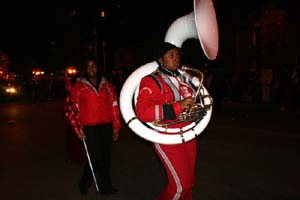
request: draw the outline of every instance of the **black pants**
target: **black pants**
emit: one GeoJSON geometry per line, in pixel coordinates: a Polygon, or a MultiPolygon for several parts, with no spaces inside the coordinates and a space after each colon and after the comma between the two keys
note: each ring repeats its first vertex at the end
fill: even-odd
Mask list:
{"type": "MultiPolygon", "coordinates": [[[[83,130],[86,136],[86,143],[89,153],[89,154],[100,191],[109,191],[112,189],[111,176],[111,150],[113,138],[113,129],[111,124],[100,124],[102,125],[90,126],[85,126],[83,130]]],[[[87,159],[87,162],[84,167],[82,175],[80,179],[79,186],[81,191],[87,192],[90,186],[94,181],[89,164],[87,159]]]]}

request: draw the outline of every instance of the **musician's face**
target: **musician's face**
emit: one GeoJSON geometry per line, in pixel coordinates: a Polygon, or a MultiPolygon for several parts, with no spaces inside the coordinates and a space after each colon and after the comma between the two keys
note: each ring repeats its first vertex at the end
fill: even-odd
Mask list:
{"type": "Polygon", "coordinates": [[[163,66],[170,70],[174,71],[180,67],[180,49],[176,48],[173,48],[165,53],[159,60],[163,66]]]}
{"type": "Polygon", "coordinates": [[[95,78],[97,77],[98,67],[96,63],[94,62],[96,61],[91,60],[87,62],[87,74],[89,78],[95,78]]]}

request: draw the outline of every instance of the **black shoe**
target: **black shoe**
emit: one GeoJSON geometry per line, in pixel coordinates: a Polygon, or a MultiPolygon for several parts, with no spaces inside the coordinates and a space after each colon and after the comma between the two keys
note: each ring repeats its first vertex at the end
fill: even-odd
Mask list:
{"type": "Polygon", "coordinates": [[[86,187],[81,186],[83,185],[79,185],[80,194],[84,196],[88,195],[87,194],[88,188],[86,187]]]}
{"type": "Polygon", "coordinates": [[[87,191],[85,190],[80,189],[80,193],[82,196],[86,196],[87,195],[87,191]]]}
{"type": "Polygon", "coordinates": [[[115,188],[113,188],[109,190],[100,190],[100,193],[104,195],[110,195],[115,194],[119,192],[119,190],[115,188]]]}

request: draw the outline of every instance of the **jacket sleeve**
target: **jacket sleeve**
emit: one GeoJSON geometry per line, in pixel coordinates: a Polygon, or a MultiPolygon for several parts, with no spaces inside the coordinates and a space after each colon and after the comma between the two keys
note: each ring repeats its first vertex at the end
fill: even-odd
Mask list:
{"type": "Polygon", "coordinates": [[[151,77],[147,76],[141,80],[141,81],[139,89],[139,92],[135,109],[136,114],[139,119],[144,122],[151,122],[159,120],[170,120],[174,119],[180,114],[181,110],[179,103],[177,102],[172,101],[168,102],[164,102],[164,96],[160,89],[158,85],[151,77]]]}
{"type": "Polygon", "coordinates": [[[118,100],[116,93],[115,87],[111,84],[109,84],[109,89],[111,92],[111,103],[113,115],[113,123],[112,121],[114,131],[119,131],[121,127],[120,115],[120,111],[119,107],[118,100]]]}

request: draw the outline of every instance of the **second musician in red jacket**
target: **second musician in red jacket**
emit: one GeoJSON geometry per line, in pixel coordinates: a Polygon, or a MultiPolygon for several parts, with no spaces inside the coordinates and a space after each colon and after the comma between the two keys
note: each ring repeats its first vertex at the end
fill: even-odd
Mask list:
{"type": "MultiPolygon", "coordinates": [[[[176,119],[184,109],[189,109],[195,101],[194,97],[195,92],[190,84],[184,81],[184,77],[179,73],[178,69],[181,65],[180,54],[180,49],[172,44],[164,42],[161,46],[159,51],[158,60],[159,65],[158,69],[151,74],[144,77],[141,81],[135,110],[138,118],[143,122],[164,121],[171,121],[176,119]]],[[[169,182],[158,198],[160,200],[192,200],[192,189],[195,182],[194,178],[196,154],[196,140],[194,139],[184,143],[169,145],[154,143],[153,145],[156,153],[162,162],[167,173],[169,182]]],[[[168,126],[171,128],[178,128],[186,126],[188,122],[181,122],[168,126]]]]}

